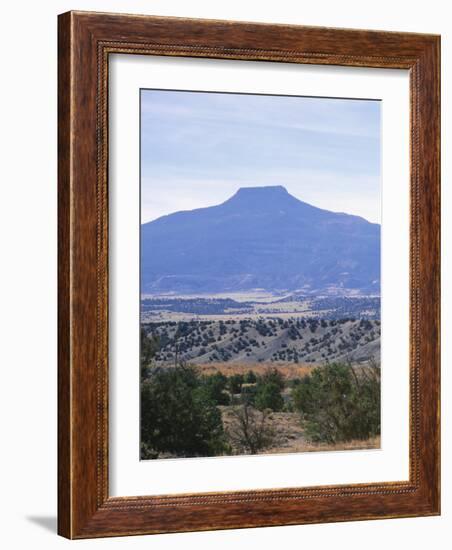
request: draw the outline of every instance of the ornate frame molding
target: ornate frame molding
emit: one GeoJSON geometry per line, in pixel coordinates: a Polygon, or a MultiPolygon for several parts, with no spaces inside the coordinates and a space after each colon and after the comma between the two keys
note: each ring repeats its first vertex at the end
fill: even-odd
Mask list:
{"type": "Polygon", "coordinates": [[[139,16],[70,12],[59,16],[59,533],[70,538],[275,525],[439,514],[439,86],[439,36],[424,35],[139,16]],[[140,497],[108,497],[108,60],[110,54],[162,55],[406,69],[410,70],[411,134],[410,321],[410,480],[404,482],[140,497]]]}

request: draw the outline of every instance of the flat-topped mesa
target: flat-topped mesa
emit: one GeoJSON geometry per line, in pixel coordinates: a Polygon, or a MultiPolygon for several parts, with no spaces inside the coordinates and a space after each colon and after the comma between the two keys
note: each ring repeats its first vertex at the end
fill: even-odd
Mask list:
{"type": "Polygon", "coordinates": [[[262,288],[272,292],[302,289],[321,291],[331,288],[352,289],[374,294],[379,292],[380,274],[380,227],[355,216],[340,214],[315,207],[294,197],[282,186],[241,187],[233,196],[221,204],[189,211],[174,213],[143,225],[141,229],[141,279],[143,292],[162,292],[191,293],[201,290],[205,292],[226,292],[262,288]]]}
{"type": "Polygon", "coordinates": [[[271,195],[276,197],[277,196],[285,196],[289,195],[288,191],[284,186],[280,185],[274,185],[270,186],[262,186],[246,187],[242,187],[238,189],[234,196],[239,197],[245,196],[251,194],[256,196],[265,194],[267,196],[271,195]]]}
{"type": "Polygon", "coordinates": [[[230,200],[235,199],[246,200],[254,198],[265,198],[266,200],[286,198],[291,196],[286,189],[286,188],[280,185],[273,186],[266,186],[246,187],[242,187],[238,189],[236,193],[232,196],[230,200]]]}
{"type": "Polygon", "coordinates": [[[247,187],[239,188],[235,194],[223,204],[233,206],[240,205],[248,207],[253,206],[266,209],[273,208],[287,207],[289,205],[299,205],[303,203],[288,192],[286,188],[280,185],[273,186],[247,187]]]}

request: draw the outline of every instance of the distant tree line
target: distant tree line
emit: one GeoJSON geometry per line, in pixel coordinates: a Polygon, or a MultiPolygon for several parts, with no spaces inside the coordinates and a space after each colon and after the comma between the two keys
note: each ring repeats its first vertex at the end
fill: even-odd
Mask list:
{"type": "Polygon", "coordinates": [[[163,310],[176,312],[189,313],[196,315],[215,314],[223,314],[231,309],[239,310],[243,313],[252,311],[252,303],[246,302],[238,302],[230,298],[216,299],[218,298],[210,299],[195,298],[193,299],[171,299],[154,298],[152,299],[143,299],[141,302],[141,308],[143,312],[159,311],[163,310]]]}

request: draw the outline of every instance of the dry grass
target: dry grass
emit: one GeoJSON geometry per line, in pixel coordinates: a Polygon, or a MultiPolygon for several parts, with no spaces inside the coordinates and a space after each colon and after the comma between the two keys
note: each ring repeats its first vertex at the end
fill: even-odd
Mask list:
{"type": "Polygon", "coordinates": [[[367,440],[357,440],[327,445],[329,444],[310,444],[310,448],[307,449],[307,451],[331,451],[352,450],[381,449],[381,436],[376,436],[367,440]]]}
{"type": "Polygon", "coordinates": [[[257,375],[262,375],[270,369],[275,368],[287,379],[299,378],[311,373],[313,368],[318,367],[319,365],[300,363],[297,364],[291,363],[269,362],[265,363],[231,362],[213,362],[209,363],[196,365],[200,372],[206,375],[211,375],[220,372],[228,377],[237,374],[246,374],[251,370],[257,375]]]}
{"type": "Polygon", "coordinates": [[[381,445],[381,440],[380,435],[366,440],[354,440],[346,442],[342,442],[333,444],[319,443],[314,443],[301,439],[297,440],[293,440],[292,444],[287,444],[277,447],[272,447],[269,452],[274,453],[284,453],[307,452],[326,452],[337,451],[360,450],[365,450],[380,449],[381,445]]]}

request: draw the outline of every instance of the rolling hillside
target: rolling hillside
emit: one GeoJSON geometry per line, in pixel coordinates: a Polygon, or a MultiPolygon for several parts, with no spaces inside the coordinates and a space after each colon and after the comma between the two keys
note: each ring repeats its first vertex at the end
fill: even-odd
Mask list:
{"type": "Polygon", "coordinates": [[[352,319],[332,320],[304,319],[296,318],[276,319],[248,319],[219,321],[155,322],[142,325],[149,338],[158,338],[159,350],[155,357],[155,364],[173,364],[178,360],[200,365],[212,363],[323,363],[327,361],[351,361],[355,363],[379,358],[380,348],[380,320],[356,320],[352,319]]]}

